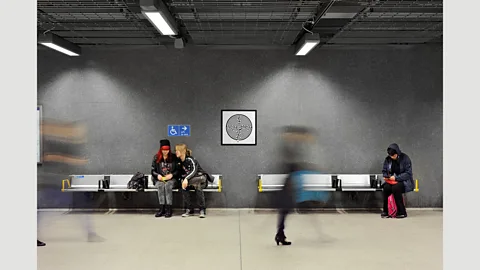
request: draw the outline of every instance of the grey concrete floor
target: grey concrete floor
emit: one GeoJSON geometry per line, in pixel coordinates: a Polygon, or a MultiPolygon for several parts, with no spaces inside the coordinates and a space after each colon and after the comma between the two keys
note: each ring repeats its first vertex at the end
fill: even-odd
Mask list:
{"type": "Polygon", "coordinates": [[[270,269],[280,270],[309,269],[387,269],[391,270],[404,269],[427,269],[431,270],[442,269],[442,219],[443,215],[441,211],[410,211],[408,219],[381,219],[378,214],[364,213],[350,213],[346,214],[332,213],[294,214],[288,217],[286,235],[293,242],[292,246],[276,246],[274,240],[276,215],[269,213],[260,214],[249,211],[229,210],[225,211],[210,211],[206,219],[200,219],[196,216],[182,219],[178,214],[170,219],[154,218],[152,214],[140,213],[90,214],[96,232],[106,240],[104,242],[86,242],[84,223],[86,214],[65,214],[42,212],[39,227],[39,238],[47,243],[47,246],[38,248],[38,270],[92,269],[140,270],[159,269],[257,270],[270,269]]]}

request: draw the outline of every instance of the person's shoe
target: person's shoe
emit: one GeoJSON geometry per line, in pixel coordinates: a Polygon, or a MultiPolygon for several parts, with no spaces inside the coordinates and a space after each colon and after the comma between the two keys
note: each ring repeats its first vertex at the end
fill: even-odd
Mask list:
{"type": "Polygon", "coordinates": [[[187,209],[183,215],[182,213],[182,217],[188,217],[192,214],[193,214],[191,210],[189,209],[187,209]]]}
{"type": "Polygon", "coordinates": [[[155,217],[161,217],[165,215],[165,206],[162,206],[160,210],[155,214],[155,217]]]}
{"type": "Polygon", "coordinates": [[[165,216],[165,218],[169,218],[172,217],[172,210],[171,205],[164,206],[166,207],[165,216]]]}
{"type": "Polygon", "coordinates": [[[205,218],[206,216],[205,211],[206,210],[202,209],[201,208],[199,218],[205,218]]]}
{"type": "Polygon", "coordinates": [[[406,218],[407,218],[407,214],[403,214],[402,215],[398,215],[395,217],[399,219],[406,218]]]}
{"type": "Polygon", "coordinates": [[[381,214],[381,218],[390,218],[390,217],[387,213],[383,212],[381,214]]]}
{"type": "Polygon", "coordinates": [[[277,245],[277,246],[281,243],[283,245],[291,245],[292,243],[293,242],[286,241],[286,236],[284,234],[280,234],[277,233],[276,237],[275,235],[275,241],[277,245]]]}
{"type": "Polygon", "coordinates": [[[88,242],[102,242],[106,240],[102,237],[101,237],[95,233],[89,233],[87,239],[88,242]]]}
{"type": "Polygon", "coordinates": [[[44,242],[37,240],[37,246],[45,246],[46,244],[44,242]]]}

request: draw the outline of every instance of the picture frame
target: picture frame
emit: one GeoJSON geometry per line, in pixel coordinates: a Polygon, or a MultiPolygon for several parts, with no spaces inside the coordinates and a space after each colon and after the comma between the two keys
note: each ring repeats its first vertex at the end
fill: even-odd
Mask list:
{"type": "Polygon", "coordinates": [[[257,110],[221,110],[221,145],[248,145],[253,146],[257,145],[257,110]]]}

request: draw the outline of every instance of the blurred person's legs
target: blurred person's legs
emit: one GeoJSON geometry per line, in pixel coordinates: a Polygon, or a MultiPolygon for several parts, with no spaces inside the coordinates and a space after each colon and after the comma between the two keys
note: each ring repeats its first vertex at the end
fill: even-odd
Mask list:
{"type": "Polygon", "coordinates": [[[99,236],[96,232],[94,226],[93,218],[91,214],[88,213],[84,215],[81,215],[81,219],[80,221],[85,232],[87,237],[87,241],[92,242],[101,242],[105,240],[105,239],[99,236]]]}
{"type": "MultiPolygon", "coordinates": [[[[48,215],[48,212],[43,212],[39,210],[52,205],[60,206],[63,201],[58,199],[58,195],[59,191],[55,189],[55,188],[52,184],[48,184],[42,183],[44,184],[37,185],[37,246],[46,246],[45,242],[39,240],[39,238],[43,238],[42,233],[42,228],[48,227],[49,225],[46,226],[45,223],[49,223],[52,218],[52,214],[48,215]],[[53,197],[57,200],[52,200],[53,197]]],[[[49,175],[43,173],[37,174],[37,181],[45,181],[53,176],[53,177],[57,177],[57,175],[49,175]]]]}
{"type": "Polygon", "coordinates": [[[38,231],[40,230],[38,230],[40,222],[40,216],[41,216],[39,211],[38,210],[37,208],[37,246],[43,246],[47,245],[43,242],[39,240],[38,239],[38,231]]]}
{"type": "Polygon", "coordinates": [[[285,227],[285,223],[288,213],[289,215],[290,210],[285,208],[281,209],[280,209],[278,218],[277,229],[277,233],[275,236],[275,242],[276,242],[278,246],[280,242],[283,245],[291,245],[291,242],[287,241],[286,240],[286,236],[284,232],[285,227]]]}
{"type": "MultiPolygon", "coordinates": [[[[81,223],[85,233],[87,237],[87,241],[92,242],[100,242],[105,240],[105,239],[99,236],[96,232],[95,225],[92,214],[88,213],[84,214],[86,215],[81,215],[81,223]]],[[[101,205],[107,198],[106,194],[93,194],[94,196],[93,198],[86,196],[82,196],[84,197],[86,201],[86,205],[91,206],[89,207],[93,210],[99,209],[101,205]]]]}
{"type": "Polygon", "coordinates": [[[294,201],[293,199],[294,193],[292,180],[291,175],[286,178],[282,191],[280,191],[277,200],[277,207],[279,210],[278,215],[277,228],[277,232],[275,236],[275,241],[278,246],[280,242],[283,245],[291,245],[291,242],[286,241],[286,236],[284,231],[285,229],[285,222],[288,215],[291,211],[294,206],[294,201]]]}
{"type": "Polygon", "coordinates": [[[284,232],[285,226],[285,222],[290,210],[289,210],[285,208],[279,210],[278,220],[277,227],[277,235],[285,236],[284,232]]]}

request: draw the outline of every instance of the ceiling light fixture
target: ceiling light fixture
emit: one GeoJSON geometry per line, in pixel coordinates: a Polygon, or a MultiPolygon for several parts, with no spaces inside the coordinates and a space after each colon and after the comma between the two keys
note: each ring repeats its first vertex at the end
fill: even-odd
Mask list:
{"type": "Polygon", "coordinates": [[[297,44],[295,51],[296,56],[304,56],[306,55],[314,48],[320,43],[320,38],[318,33],[316,34],[305,34],[302,38],[297,44]]]}
{"type": "Polygon", "coordinates": [[[43,34],[38,37],[38,43],[50,48],[56,50],[69,56],[79,56],[81,53],[81,48],[74,44],[54,34],[50,33],[45,33],[47,34],[43,34]]]}
{"type": "Polygon", "coordinates": [[[143,14],[150,22],[162,35],[166,35],[173,36],[178,34],[176,27],[176,23],[174,19],[171,15],[164,3],[160,0],[140,0],[140,6],[143,14]]]}

